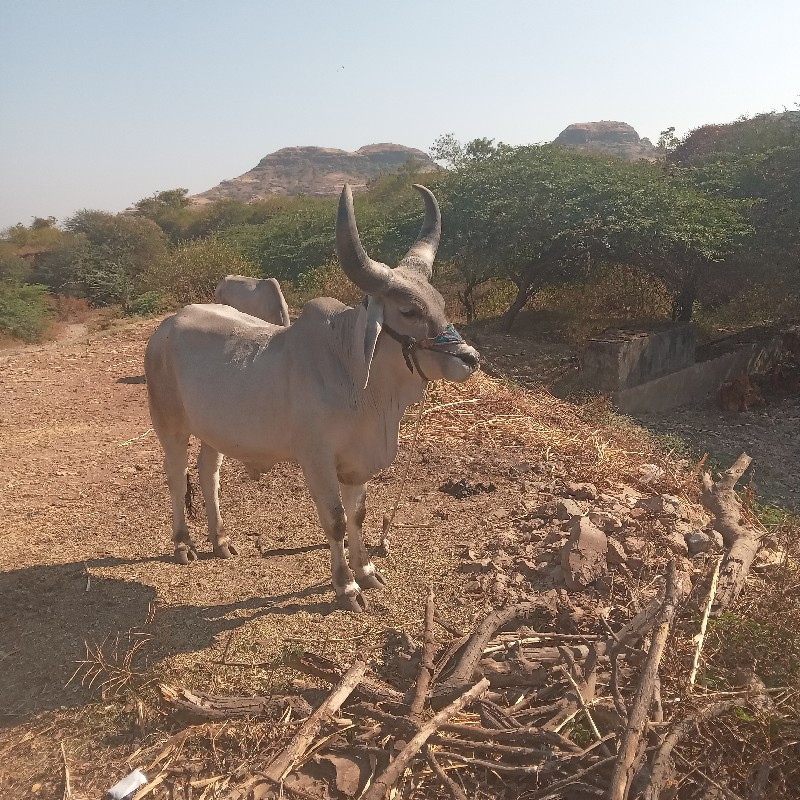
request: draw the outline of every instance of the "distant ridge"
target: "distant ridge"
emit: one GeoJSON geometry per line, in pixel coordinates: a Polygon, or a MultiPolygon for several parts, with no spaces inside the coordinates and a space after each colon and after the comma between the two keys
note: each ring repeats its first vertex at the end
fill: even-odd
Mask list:
{"type": "Polygon", "coordinates": [[[395,173],[409,161],[413,161],[422,172],[436,171],[440,168],[421,150],[391,143],[379,143],[365,146],[353,152],[336,149],[311,146],[283,148],[262,158],[256,167],[238,177],[223,181],[218,185],[191,198],[196,205],[227,199],[234,199],[247,202],[275,194],[284,195],[308,194],[325,196],[338,194],[344,182],[350,183],[354,191],[363,191],[368,181],[382,174],[395,173]]]}
{"type": "Polygon", "coordinates": [[[597,122],[575,123],[565,128],[554,141],[554,143],[572,149],[609,155],[628,161],[644,160],[653,161],[659,160],[662,156],[647,138],[640,138],[635,129],[627,123],[614,121],[595,121],[597,122]]]}

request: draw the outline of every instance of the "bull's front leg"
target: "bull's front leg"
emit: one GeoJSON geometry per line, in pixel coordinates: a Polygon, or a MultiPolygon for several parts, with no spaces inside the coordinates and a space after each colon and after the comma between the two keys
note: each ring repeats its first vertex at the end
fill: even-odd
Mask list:
{"type": "Polygon", "coordinates": [[[345,554],[344,541],[347,530],[347,518],[340,491],[334,462],[331,458],[330,462],[317,462],[303,466],[305,480],[317,510],[320,522],[327,537],[330,549],[331,559],[332,582],[339,606],[357,613],[366,610],[367,603],[349,566],[345,554]]]}
{"type": "Polygon", "coordinates": [[[366,496],[366,486],[341,484],[340,487],[347,520],[346,528],[348,539],[349,560],[357,581],[362,588],[382,588],[386,586],[386,581],[369,558],[363,541],[363,525],[366,514],[365,504],[366,496]]]}
{"type": "Polygon", "coordinates": [[[205,504],[208,522],[208,536],[213,548],[213,555],[225,559],[238,555],[238,551],[224,531],[219,505],[219,472],[224,456],[203,441],[198,458],[198,476],[205,504]]]}

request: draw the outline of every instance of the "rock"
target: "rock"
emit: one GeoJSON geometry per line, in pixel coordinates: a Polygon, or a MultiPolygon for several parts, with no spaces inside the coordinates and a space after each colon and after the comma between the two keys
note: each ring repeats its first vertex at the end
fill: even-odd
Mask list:
{"type": "Polygon", "coordinates": [[[607,512],[601,511],[591,511],[588,515],[591,522],[599,528],[607,532],[619,530],[623,527],[619,518],[607,512]]]}
{"type": "Polygon", "coordinates": [[[630,555],[636,555],[641,553],[646,548],[647,544],[643,539],[632,536],[627,536],[624,540],[624,547],[626,552],[630,555]]]}
{"type": "Polygon", "coordinates": [[[556,516],[560,519],[567,520],[573,517],[581,517],[585,513],[575,500],[565,499],[558,502],[556,509],[556,516]]]}
{"type": "Polygon", "coordinates": [[[694,531],[686,535],[685,539],[689,554],[692,556],[706,552],[712,548],[713,544],[713,540],[711,536],[701,531],[694,531]]]}
{"type": "Polygon", "coordinates": [[[590,483],[566,483],[566,491],[574,498],[577,500],[596,500],[598,497],[598,492],[596,487],[590,483]]]}
{"type": "Polygon", "coordinates": [[[679,556],[685,556],[688,552],[688,548],[685,537],[684,535],[678,532],[671,532],[666,535],[665,541],[667,546],[670,551],[679,556]]]}
{"type": "Polygon", "coordinates": [[[607,540],[608,551],[607,552],[607,562],[608,566],[620,566],[626,564],[626,553],[619,541],[609,537],[607,540]]]}
{"type": "Polygon", "coordinates": [[[683,503],[679,498],[669,495],[658,495],[653,497],[643,499],[638,501],[634,509],[642,509],[656,516],[677,519],[684,517],[683,503]]]}
{"type": "Polygon", "coordinates": [[[593,121],[591,122],[573,123],[563,130],[554,141],[555,144],[572,149],[603,154],[630,161],[646,160],[655,161],[661,157],[660,153],[646,137],[640,138],[635,129],[625,122],[613,121],[593,121]]]}
{"type": "Polygon", "coordinates": [[[607,568],[608,538],[602,531],[592,524],[588,517],[579,517],[574,522],[571,535],[561,550],[561,564],[566,585],[572,589],[580,589],[586,587],[604,573],[607,568]]]}
{"type": "Polygon", "coordinates": [[[717,549],[724,549],[724,540],[722,534],[718,531],[712,529],[711,534],[712,538],[717,549]]]}

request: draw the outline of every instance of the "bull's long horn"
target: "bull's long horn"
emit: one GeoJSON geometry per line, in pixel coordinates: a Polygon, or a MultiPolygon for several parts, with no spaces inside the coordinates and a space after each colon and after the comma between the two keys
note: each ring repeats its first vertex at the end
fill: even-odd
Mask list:
{"type": "Polygon", "coordinates": [[[371,295],[379,295],[385,292],[391,280],[392,272],[390,268],[369,258],[360,241],[354,214],[352,193],[349,185],[345,183],[340,197],[336,225],[336,250],[343,272],[361,289],[371,295]]]}
{"type": "Polygon", "coordinates": [[[412,185],[423,197],[426,209],[424,222],[417,241],[411,248],[398,266],[405,266],[417,269],[423,273],[427,279],[431,278],[433,265],[440,239],[441,231],[441,214],[436,198],[428,188],[418,184],[412,185]]]}

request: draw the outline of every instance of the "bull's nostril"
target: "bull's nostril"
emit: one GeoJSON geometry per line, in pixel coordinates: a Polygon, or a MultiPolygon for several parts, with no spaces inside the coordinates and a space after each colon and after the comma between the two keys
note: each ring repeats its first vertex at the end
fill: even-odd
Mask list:
{"type": "Polygon", "coordinates": [[[479,359],[477,356],[470,354],[459,354],[458,357],[465,363],[469,366],[475,368],[479,365],[479,359]]]}

